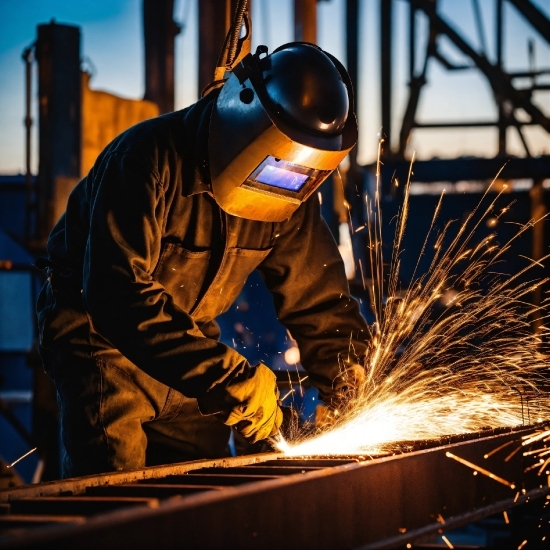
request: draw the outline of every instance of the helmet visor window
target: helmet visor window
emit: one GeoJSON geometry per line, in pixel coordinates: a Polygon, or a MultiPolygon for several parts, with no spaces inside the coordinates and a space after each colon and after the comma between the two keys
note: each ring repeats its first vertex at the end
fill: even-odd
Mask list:
{"type": "Polygon", "coordinates": [[[276,187],[293,191],[299,191],[303,186],[308,178],[307,174],[302,174],[294,172],[285,168],[282,168],[268,164],[256,175],[255,180],[262,183],[276,187]]]}
{"type": "Polygon", "coordinates": [[[307,183],[311,184],[316,182],[320,179],[326,177],[330,171],[324,171],[306,167],[269,156],[248,176],[246,184],[250,185],[252,183],[261,184],[287,191],[298,193],[303,190],[307,183]]]}

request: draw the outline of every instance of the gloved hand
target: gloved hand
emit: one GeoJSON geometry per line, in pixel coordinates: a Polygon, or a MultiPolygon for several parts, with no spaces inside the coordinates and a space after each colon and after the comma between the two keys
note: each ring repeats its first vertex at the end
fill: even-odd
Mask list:
{"type": "Polygon", "coordinates": [[[299,416],[297,412],[291,407],[281,406],[282,414],[282,422],[280,428],[280,432],[284,439],[290,441],[298,435],[300,431],[300,427],[299,416]]]}
{"type": "Polygon", "coordinates": [[[257,367],[254,368],[248,378],[230,384],[226,389],[233,399],[237,402],[226,417],[221,419],[227,426],[235,426],[239,433],[252,443],[265,439],[278,433],[283,417],[278,401],[279,393],[276,383],[276,376],[268,367],[260,363],[257,367]]]}
{"type": "Polygon", "coordinates": [[[340,373],[333,381],[331,394],[324,399],[330,411],[337,417],[351,402],[352,404],[360,395],[366,380],[366,370],[361,364],[340,360],[340,373]]]}

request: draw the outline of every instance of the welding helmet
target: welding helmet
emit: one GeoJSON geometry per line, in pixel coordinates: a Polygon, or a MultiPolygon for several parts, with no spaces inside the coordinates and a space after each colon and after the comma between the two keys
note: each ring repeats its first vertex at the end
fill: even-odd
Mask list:
{"type": "Polygon", "coordinates": [[[288,219],[338,165],[357,141],[357,125],[353,109],[353,93],[350,79],[342,64],[329,54],[314,45],[305,43],[291,43],[278,48],[268,56],[266,46],[260,46],[254,55],[248,54],[231,72],[220,92],[212,112],[209,139],[209,161],[213,195],[220,207],[229,214],[254,220],[276,222],[288,219]]]}

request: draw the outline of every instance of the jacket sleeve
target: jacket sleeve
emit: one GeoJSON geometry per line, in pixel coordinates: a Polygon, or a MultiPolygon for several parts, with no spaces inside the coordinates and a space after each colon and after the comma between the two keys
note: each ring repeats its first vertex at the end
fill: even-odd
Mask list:
{"type": "Polygon", "coordinates": [[[189,314],[177,306],[161,284],[150,276],[159,259],[166,205],[162,184],[143,160],[127,153],[118,152],[109,154],[94,170],[90,193],[90,226],[84,261],[83,278],[83,298],[95,328],[130,360],[154,378],[190,397],[198,398],[203,412],[213,413],[230,408],[233,404],[231,396],[225,392],[228,385],[251,376],[251,368],[244,357],[218,341],[204,337],[189,314]]]}
{"type": "Polygon", "coordinates": [[[351,297],[342,259],[331,233],[321,216],[317,197],[313,194],[281,228],[272,251],[259,268],[272,295],[279,320],[297,341],[303,366],[308,372],[311,383],[319,389],[321,399],[329,400],[333,391],[333,383],[340,372],[340,360],[351,363],[360,362],[369,345],[369,330],[366,322],[360,313],[358,303],[351,297]]]}

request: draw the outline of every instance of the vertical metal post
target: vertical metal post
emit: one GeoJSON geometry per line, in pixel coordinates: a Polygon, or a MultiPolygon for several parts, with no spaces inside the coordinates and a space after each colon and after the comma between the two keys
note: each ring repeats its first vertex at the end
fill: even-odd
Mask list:
{"type": "Polygon", "coordinates": [[[28,243],[32,236],[32,220],[31,216],[33,196],[33,186],[31,168],[31,147],[32,127],[33,123],[31,106],[32,94],[32,70],[34,55],[34,45],[25,49],[22,56],[25,63],[25,117],[24,121],[25,129],[25,239],[28,243]]]}
{"type": "Polygon", "coordinates": [[[409,3],[409,80],[411,83],[415,76],[416,36],[416,9],[414,4],[414,0],[410,0],[409,3]]]}
{"type": "Polygon", "coordinates": [[[198,94],[200,96],[205,87],[213,81],[214,71],[228,31],[232,20],[237,0],[199,0],[198,5],[199,33],[198,39],[199,41],[198,53],[199,57],[198,70],[198,94]]]}
{"type": "Polygon", "coordinates": [[[174,0],[143,0],[143,18],[145,61],[145,88],[144,99],[155,102],[159,107],[160,113],[166,113],[174,110],[174,82],[175,78],[174,71],[174,43],[175,37],[180,31],[180,27],[173,21],[173,10],[174,0]]]}
{"type": "MultiPolygon", "coordinates": [[[[541,260],[546,253],[545,248],[545,228],[547,221],[542,219],[547,213],[547,209],[545,201],[545,191],[543,187],[543,179],[538,179],[533,181],[533,186],[530,191],[531,211],[531,218],[538,222],[533,226],[532,233],[532,249],[531,254],[532,260],[536,262],[541,260]]],[[[534,334],[540,331],[543,321],[543,313],[540,311],[535,311],[532,316],[532,327],[534,334]]],[[[533,305],[538,307],[542,304],[543,298],[543,288],[539,286],[533,291],[533,305]]]]}
{"type": "Polygon", "coordinates": [[[53,20],[51,24],[38,25],[38,38],[36,46],[36,56],[38,63],[39,129],[39,176],[37,194],[37,213],[38,223],[37,238],[45,241],[53,224],[56,179],[61,177],[76,178],[80,177],[81,145],[81,84],[80,61],[80,29],[75,26],[56,24],[53,20]]]}
{"type": "MultiPolygon", "coordinates": [[[[334,196],[337,201],[334,209],[339,212],[338,220],[341,224],[348,216],[352,226],[357,227],[364,223],[363,203],[364,191],[364,171],[359,166],[357,160],[357,154],[358,144],[350,152],[349,156],[350,164],[344,180],[334,175],[334,185],[337,186],[334,196]],[[351,210],[347,213],[347,208],[342,208],[344,197],[351,210]],[[345,183],[343,196],[336,191],[345,183]]],[[[355,100],[355,111],[357,115],[359,94],[358,90],[359,72],[359,25],[360,17],[359,0],[346,0],[346,61],[348,73],[352,82],[355,100]]],[[[352,239],[355,258],[361,260],[363,268],[368,270],[365,251],[365,232],[356,235],[352,235],[352,239]]]]}
{"type": "MultiPolygon", "coordinates": [[[[358,0],[346,0],[346,59],[347,69],[353,86],[355,98],[355,110],[357,115],[358,107],[358,51],[359,29],[359,4],[358,0]]],[[[350,173],[356,170],[357,166],[357,146],[349,153],[350,163],[350,173]]]]}
{"type": "Polygon", "coordinates": [[[382,128],[385,135],[387,145],[385,149],[387,155],[391,152],[391,127],[392,83],[392,0],[380,0],[380,48],[381,56],[380,60],[381,64],[381,98],[382,120],[382,128]]]}
{"type": "MultiPolygon", "coordinates": [[[[496,63],[498,68],[502,70],[503,60],[503,20],[504,0],[496,0],[496,63]]],[[[507,147],[506,143],[507,123],[506,113],[504,112],[503,99],[500,92],[497,97],[498,109],[498,156],[505,156],[507,147]]]]}
{"type": "Polygon", "coordinates": [[[294,36],[296,41],[302,41],[312,43],[316,43],[317,39],[317,0],[294,0],[294,36]]]}

